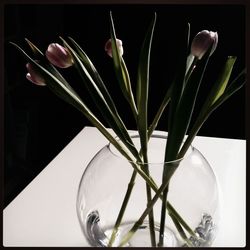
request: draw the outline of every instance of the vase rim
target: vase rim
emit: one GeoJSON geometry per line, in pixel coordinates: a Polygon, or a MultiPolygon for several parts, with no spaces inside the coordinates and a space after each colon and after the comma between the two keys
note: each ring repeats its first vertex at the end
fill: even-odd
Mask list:
{"type": "MultiPolygon", "coordinates": [[[[158,162],[150,161],[147,163],[135,161],[127,161],[129,162],[141,165],[147,165],[168,164],[181,162],[184,159],[195,149],[191,144],[189,147],[189,148],[183,157],[174,160],[168,161],[162,161],[158,162]]],[[[150,139],[154,138],[158,139],[156,138],[167,140],[168,135],[167,132],[163,131],[154,131],[150,137],[150,139]]],[[[123,157],[122,155],[115,147],[110,141],[106,146],[107,146],[108,150],[115,156],[119,158],[123,157]]],[[[132,139],[137,138],[139,139],[140,138],[138,132],[139,131],[133,131],[129,133],[132,139]]],[[[120,141],[120,138],[117,136],[115,136],[115,139],[119,141],[120,141]]],[[[150,140],[149,141],[150,143],[150,140]]]]}

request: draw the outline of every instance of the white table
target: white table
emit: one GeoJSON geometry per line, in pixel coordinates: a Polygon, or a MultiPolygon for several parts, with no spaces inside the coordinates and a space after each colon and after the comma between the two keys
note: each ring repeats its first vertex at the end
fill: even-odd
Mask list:
{"type": "MultiPolygon", "coordinates": [[[[3,245],[6,247],[18,246],[37,247],[44,247],[48,246],[63,247],[72,246],[70,247],[88,246],[79,226],[75,207],[77,190],[80,179],[85,168],[97,151],[105,145],[107,141],[96,128],[89,127],[85,127],[61,152],[3,211],[3,245]]],[[[192,144],[201,151],[213,168],[222,191],[224,211],[219,233],[213,245],[216,247],[245,247],[246,241],[246,140],[241,140],[214,138],[197,136],[192,144]]]]}

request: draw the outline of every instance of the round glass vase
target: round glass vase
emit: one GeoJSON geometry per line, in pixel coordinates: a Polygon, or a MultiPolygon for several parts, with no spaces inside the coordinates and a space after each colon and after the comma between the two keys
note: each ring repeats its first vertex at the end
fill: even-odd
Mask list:
{"type": "MultiPolygon", "coordinates": [[[[211,245],[216,235],[220,211],[219,192],[217,181],[214,173],[208,162],[200,152],[191,145],[184,158],[175,162],[179,165],[170,180],[167,200],[170,205],[166,211],[166,215],[163,246],[168,247],[181,247],[185,246],[206,247],[211,245]],[[174,222],[173,217],[178,219],[179,223],[186,234],[188,241],[184,239],[174,222]],[[185,223],[186,227],[180,221],[180,217],[185,223]],[[169,207],[173,208],[170,212],[169,207]]],[[[110,246],[110,240],[111,236],[134,170],[130,162],[117,151],[112,144],[108,144],[97,153],[88,165],[82,176],[79,186],[77,197],[77,213],[81,228],[90,245],[94,247],[105,247],[110,246]]],[[[132,191],[120,224],[111,245],[116,247],[120,245],[125,236],[143,213],[147,206],[147,202],[146,181],[137,173],[133,186],[132,191]]],[[[162,183],[162,175],[164,166],[168,167],[168,163],[164,163],[164,158],[167,136],[160,134],[154,133],[151,137],[148,144],[148,162],[147,166],[150,175],[159,188],[162,183]]],[[[151,243],[148,216],[146,216],[143,223],[124,246],[127,247],[152,247],[151,243]]],[[[159,198],[154,205],[152,210],[154,215],[154,229],[157,242],[158,242],[161,217],[161,210],[162,202],[159,198]]],[[[138,148],[140,144],[140,140],[138,135],[132,135],[133,142],[138,148]]],[[[151,190],[152,198],[156,193],[151,190]]],[[[142,169],[146,166],[141,166],[142,169]]]]}

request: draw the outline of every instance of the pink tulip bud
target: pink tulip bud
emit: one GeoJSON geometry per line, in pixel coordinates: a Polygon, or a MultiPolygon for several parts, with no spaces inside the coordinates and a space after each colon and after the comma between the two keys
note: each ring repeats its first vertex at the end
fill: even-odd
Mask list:
{"type": "Polygon", "coordinates": [[[56,43],[53,43],[49,45],[47,50],[46,52],[46,56],[49,61],[54,65],[60,68],[66,68],[72,66],[73,62],[72,58],[70,54],[67,49],[60,45],[56,43]]]}
{"type": "Polygon", "coordinates": [[[35,71],[32,65],[33,64],[27,63],[26,66],[28,73],[26,74],[26,78],[33,83],[40,86],[46,86],[45,81],[41,75],[35,71]]]}
{"type": "Polygon", "coordinates": [[[218,43],[218,36],[217,32],[207,31],[208,30],[203,30],[196,35],[192,42],[191,49],[191,54],[200,60],[211,46],[212,46],[211,53],[210,51],[210,56],[212,55],[216,48],[218,43]]]}
{"type": "MultiPolygon", "coordinates": [[[[110,57],[112,57],[112,43],[110,38],[106,43],[105,46],[105,50],[110,57]]],[[[118,47],[118,52],[120,55],[121,57],[123,54],[123,50],[122,41],[118,39],[116,39],[117,49],[118,47]]]]}

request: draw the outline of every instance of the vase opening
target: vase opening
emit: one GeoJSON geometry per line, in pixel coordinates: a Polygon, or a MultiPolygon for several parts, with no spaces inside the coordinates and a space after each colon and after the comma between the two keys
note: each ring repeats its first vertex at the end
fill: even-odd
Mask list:
{"type": "MultiPolygon", "coordinates": [[[[165,162],[164,155],[165,155],[165,151],[167,139],[167,135],[168,134],[164,135],[161,133],[154,132],[149,139],[148,144],[148,163],[139,162],[135,160],[134,162],[138,162],[136,163],[142,166],[147,165],[161,166],[164,164],[177,163],[184,159],[186,157],[191,154],[194,149],[194,148],[191,144],[187,151],[184,157],[180,158],[181,159],[176,159],[172,161],[165,162]]],[[[135,147],[139,151],[141,148],[140,138],[138,134],[138,133],[135,132],[130,135],[135,147]]],[[[112,154],[117,157],[124,157],[115,147],[112,143],[109,143],[108,146],[109,149],[112,154]]],[[[117,139],[118,143],[120,140],[118,137],[117,139]]]]}

